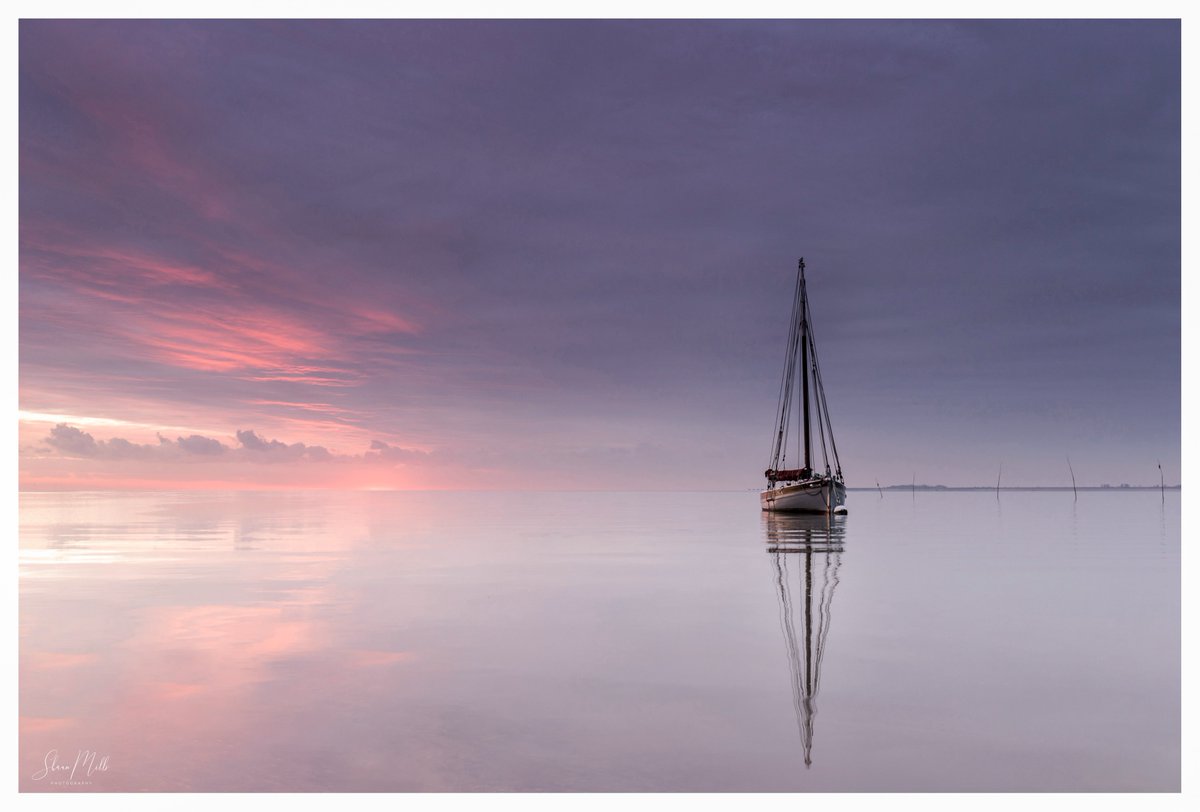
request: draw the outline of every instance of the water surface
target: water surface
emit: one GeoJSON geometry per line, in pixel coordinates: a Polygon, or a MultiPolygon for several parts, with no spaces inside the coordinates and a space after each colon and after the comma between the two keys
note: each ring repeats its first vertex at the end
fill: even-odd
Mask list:
{"type": "Polygon", "coordinates": [[[762,515],[754,493],[156,493],[22,494],[20,516],[20,787],[27,791],[234,790],[335,791],[819,791],[1178,790],[1180,782],[1180,494],[1069,492],[850,493],[847,517],[800,519],[762,515]]]}

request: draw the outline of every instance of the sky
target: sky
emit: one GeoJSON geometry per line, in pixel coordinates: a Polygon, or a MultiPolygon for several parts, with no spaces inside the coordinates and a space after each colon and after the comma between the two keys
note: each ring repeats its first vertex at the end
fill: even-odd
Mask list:
{"type": "Polygon", "coordinates": [[[743,489],[759,487],[770,455],[796,262],[803,255],[826,393],[848,485],[900,483],[1070,485],[1069,462],[1080,485],[1151,484],[1180,481],[1180,24],[1176,21],[21,21],[19,40],[19,476],[22,489],[185,488],[743,489]]]}

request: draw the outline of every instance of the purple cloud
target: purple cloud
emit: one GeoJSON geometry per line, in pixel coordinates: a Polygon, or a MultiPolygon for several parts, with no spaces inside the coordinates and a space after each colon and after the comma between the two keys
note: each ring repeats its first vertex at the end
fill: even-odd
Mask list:
{"type": "Polygon", "coordinates": [[[414,449],[395,446],[379,440],[373,440],[369,451],[364,454],[364,458],[368,460],[390,462],[407,462],[428,459],[430,455],[426,452],[414,449]]]}
{"type": "Polygon", "coordinates": [[[284,462],[306,458],[316,461],[326,461],[334,459],[333,455],[323,446],[309,446],[300,442],[289,444],[276,440],[267,440],[252,430],[239,430],[235,433],[243,449],[256,459],[268,462],[284,462]]]}
{"type": "MultiPolygon", "coordinates": [[[[192,454],[213,456],[222,454],[229,450],[226,446],[216,439],[197,435],[192,435],[186,438],[180,437],[174,443],[179,449],[192,454]]],[[[169,444],[172,442],[160,436],[160,444],[165,442],[169,444]]]]}
{"type": "Polygon", "coordinates": [[[361,458],[351,455],[335,455],[323,446],[309,446],[302,443],[287,444],[277,440],[264,438],[252,430],[239,430],[236,434],[241,448],[232,448],[213,438],[195,434],[172,439],[159,435],[157,445],[135,443],[124,438],[117,437],[106,440],[97,440],[89,433],[68,424],[57,424],[45,440],[49,446],[64,456],[108,460],[206,458],[224,457],[251,462],[279,462],[305,459],[316,462],[343,461],[361,458]]]}
{"type": "Polygon", "coordinates": [[[100,455],[100,447],[91,435],[77,428],[64,424],[57,424],[52,430],[46,441],[49,445],[67,456],[87,457],[94,457],[100,455]]]}

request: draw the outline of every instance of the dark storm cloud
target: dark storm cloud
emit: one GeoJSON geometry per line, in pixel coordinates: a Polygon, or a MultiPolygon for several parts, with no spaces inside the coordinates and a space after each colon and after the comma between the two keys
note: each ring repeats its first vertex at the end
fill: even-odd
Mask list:
{"type": "MultiPolygon", "coordinates": [[[[770,419],[796,256],[807,256],[823,365],[839,429],[849,433],[847,471],[891,470],[891,458],[918,455],[945,470],[995,450],[972,438],[1000,435],[1027,449],[1099,443],[1120,427],[1112,453],[1156,456],[1179,444],[1180,25],[1173,21],[410,21],[242,22],[25,21],[21,27],[22,389],[60,391],[104,374],[144,397],[228,412],[233,404],[309,403],[327,422],[390,434],[400,425],[455,456],[454,443],[525,446],[548,426],[586,422],[590,448],[662,441],[661,458],[691,454],[665,438],[684,424],[757,472],[770,419]],[[499,415],[526,421],[511,430],[472,428],[499,415]]],[[[299,452],[248,441],[242,448],[282,459],[299,452]]],[[[389,445],[370,454],[424,454],[389,445]]]]}

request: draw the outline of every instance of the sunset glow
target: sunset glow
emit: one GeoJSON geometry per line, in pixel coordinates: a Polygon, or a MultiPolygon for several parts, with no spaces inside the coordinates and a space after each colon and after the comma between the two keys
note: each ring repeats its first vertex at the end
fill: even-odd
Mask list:
{"type": "Polygon", "coordinates": [[[510,802],[608,792],[659,806],[666,792],[804,801],[848,793],[1178,793],[1181,787],[1182,249],[1182,19],[1146,19],[809,19],[652,16],[540,18],[280,19],[206,8],[192,19],[21,17],[19,27],[17,528],[18,790],[24,795],[147,793],[260,800],[263,793],[336,793],[351,803],[510,802]]]}
{"type": "Polygon", "coordinates": [[[1013,483],[1066,484],[1068,455],[1085,482],[1156,481],[1159,458],[1169,480],[1179,481],[1178,221],[1178,81],[1170,61],[1141,58],[1178,49],[1177,29],[1147,24],[1135,40],[1106,23],[1079,27],[1066,51],[1053,25],[929,24],[776,23],[725,27],[687,22],[368,22],[43,20],[20,25],[20,479],[22,488],[743,488],[755,485],[765,461],[795,257],[808,255],[830,394],[851,486],[919,479],[965,485],[992,480],[999,460],[1013,483]],[[992,98],[1029,98],[993,127],[992,98]],[[1095,81],[1060,93],[1045,77],[1095,75],[1095,81]],[[1104,79],[1128,62],[1141,84],[1104,79]],[[1113,331],[1113,302],[1133,303],[1113,331]]]}

